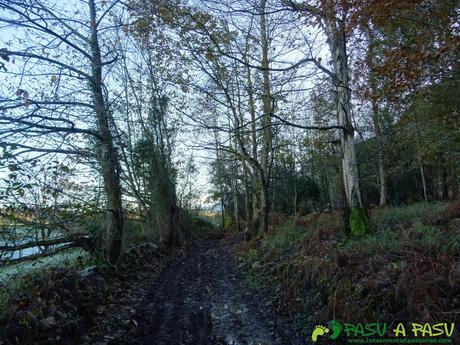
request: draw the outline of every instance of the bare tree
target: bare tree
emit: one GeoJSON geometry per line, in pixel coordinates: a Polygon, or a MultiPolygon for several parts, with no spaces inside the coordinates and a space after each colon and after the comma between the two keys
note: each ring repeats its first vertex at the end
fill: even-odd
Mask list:
{"type": "Polygon", "coordinates": [[[120,167],[112,132],[112,122],[107,89],[104,83],[104,69],[109,68],[118,58],[106,44],[103,52],[100,43],[100,35],[104,22],[104,18],[119,1],[114,1],[104,9],[104,3],[99,6],[92,0],[75,2],[74,7],[67,5],[53,8],[52,3],[34,0],[25,1],[0,1],[2,15],[0,21],[13,29],[17,27],[25,38],[19,38],[2,49],[2,55],[5,59],[21,64],[19,68],[8,64],[13,81],[5,86],[11,89],[17,88],[15,95],[1,100],[0,108],[4,111],[0,117],[5,127],[2,131],[3,138],[9,134],[9,140],[16,138],[27,144],[31,151],[46,153],[82,154],[85,150],[75,148],[89,143],[89,151],[95,151],[103,180],[107,205],[106,209],[107,217],[105,236],[105,250],[108,260],[112,263],[116,262],[121,252],[123,228],[123,212],[120,182],[120,167]],[[52,86],[46,86],[50,81],[52,86]]]}
{"type": "Polygon", "coordinates": [[[308,2],[300,3],[288,0],[283,3],[288,7],[298,12],[317,18],[320,22],[326,36],[332,61],[333,70],[331,71],[321,65],[321,61],[317,60],[316,63],[331,77],[336,89],[338,125],[341,127],[342,165],[344,188],[348,206],[350,213],[346,223],[350,225],[352,233],[357,234],[361,234],[368,231],[367,219],[363,211],[363,203],[362,203],[358,168],[357,164],[354,133],[355,129],[352,120],[352,109],[350,83],[350,70],[348,62],[347,47],[347,31],[346,27],[347,9],[341,7],[338,2],[320,1],[312,5],[308,2]]]}

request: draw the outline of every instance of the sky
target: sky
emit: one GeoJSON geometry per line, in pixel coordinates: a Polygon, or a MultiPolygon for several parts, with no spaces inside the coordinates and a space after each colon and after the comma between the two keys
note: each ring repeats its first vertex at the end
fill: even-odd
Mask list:
{"type": "MultiPolygon", "coordinates": [[[[215,157],[215,151],[199,148],[209,140],[209,133],[205,134],[201,131],[197,131],[190,119],[200,115],[200,104],[195,103],[191,109],[189,118],[184,118],[189,125],[183,125],[177,137],[177,145],[174,158],[176,162],[180,161],[182,167],[192,156],[194,161],[197,172],[191,179],[179,181],[179,189],[184,188],[184,184],[189,184],[199,195],[199,202],[204,203],[208,199],[210,191],[209,172],[209,164],[215,157]]],[[[59,75],[59,70],[55,70],[55,74],[42,76],[38,75],[27,79],[15,74],[23,71],[24,63],[19,63],[19,57],[18,61],[8,63],[8,73],[1,73],[2,82],[2,95],[8,97],[15,98],[15,94],[18,89],[25,89],[32,97],[37,98],[41,94],[47,97],[56,97],[76,99],[88,102],[88,93],[74,93],[80,85],[76,85],[74,79],[59,75]]],[[[17,30],[8,26],[2,26],[0,30],[0,48],[7,46],[12,50],[38,46],[44,43],[43,38],[32,35],[25,34],[23,30],[17,30]]],[[[300,41],[292,41],[293,46],[285,53],[278,55],[282,45],[289,33],[275,29],[271,53],[286,62],[295,63],[305,56],[302,51],[304,42],[300,41]]],[[[55,0],[51,2],[53,10],[76,20],[82,18],[83,22],[77,25],[82,29],[86,24],[82,15],[87,12],[86,5],[77,0],[63,2],[55,0]]],[[[281,110],[290,118],[304,117],[309,109],[287,108],[287,104],[280,102],[278,107],[285,107],[281,110]]],[[[299,97],[304,97],[304,92],[296,92],[290,87],[291,83],[277,88],[289,97],[291,101],[297,101],[299,97]]],[[[114,94],[122,92],[112,76],[112,67],[108,67],[105,72],[110,72],[106,80],[111,92],[111,98],[114,94]]],[[[65,56],[64,61],[69,62],[84,70],[88,70],[88,65],[75,58],[67,51],[59,49],[65,56]]],[[[306,76],[292,85],[296,88],[303,89],[309,89],[314,86],[315,78],[310,79],[306,76]]],[[[91,115],[74,114],[74,120],[77,126],[86,127],[91,119],[91,115]]],[[[319,29],[309,29],[300,25],[298,29],[304,36],[313,35],[323,42],[319,29]]],[[[105,52],[114,44],[113,37],[106,36],[109,30],[101,35],[101,44],[105,52]]],[[[40,139],[20,138],[21,142],[27,142],[44,147],[55,144],[40,139]]],[[[327,46],[320,43],[314,53],[325,61],[327,57],[327,46]]],[[[30,72],[37,73],[46,69],[29,61],[26,65],[30,72]]],[[[81,181],[86,181],[90,178],[91,172],[84,172],[77,179],[81,181]]],[[[235,27],[245,25],[237,15],[232,25],[235,27]]],[[[53,55],[54,49],[46,49],[41,51],[37,47],[36,52],[53,55]]],[[[84,147],[88,144],[82,140],[77,146],[84,147]]],[[[312,72],[307,68],[301,70],[308,75],[312,72]]],[[[187,96],[193,104],[194,94],[187,96]]],[[[260,57],[255,55],[253,59],[256,64],[260,57]]],[[[281,74],[273,73],[274,78],[282,76],[281,74]]],[[[180,117],[180,113],[176,112],[172,117],[180,117]]],[[[76,143],[79,138],[75,136],[72,144],[76,143]]],[[[286,66],[277,62],[273,66],[286,66]]],[[[54,41],[47,41],[48,44],[54,45],[54,41]]],[[[207,4],[217,4],[211,1],[207,4]]],[[[75,42],[82,43],[77,38],[75,42]]],[[[110,1],[104,6],[109,6],[110,1]]],[[[5,170],[1,173],[5,176],[5,170]]],[[[111,19],[108,15],[106,19],[111,19]]]]}

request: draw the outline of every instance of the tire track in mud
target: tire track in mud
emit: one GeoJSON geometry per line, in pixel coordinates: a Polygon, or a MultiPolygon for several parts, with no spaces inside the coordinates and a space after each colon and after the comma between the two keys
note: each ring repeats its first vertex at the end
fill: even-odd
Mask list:
{"type": "Polygon", "coordinates": [[[181,344],[194,345],[257,345],[300,344],[299,339],[286,339],[276,331],[278,323],[264,317],[252,293],[247,290],[237,276],[230,251],[237,241],[204,240],[192,244],[160,274],[146,295],[136,314],[137,330],[135,334],[125,334],[122,339],[118,339],[117,344],[158,345],[177,345],[181,344]]]}

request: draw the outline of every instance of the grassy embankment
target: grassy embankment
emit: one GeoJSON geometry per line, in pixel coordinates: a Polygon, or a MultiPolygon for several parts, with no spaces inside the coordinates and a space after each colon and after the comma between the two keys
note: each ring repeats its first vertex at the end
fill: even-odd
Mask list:
{"type": "MultiPolygon", "coordinates": [[[[54,268],[61,268],[71,271],[80,270],[85,267],[104,266],[105,262],[101,258],[96,255],[91,257],[89,253],[79,248],[73,248],[54,255],[33,260],[20,262],[16,264],[10,264],[2,266],[0,261],[0,312],[10,298],[15,296],[18,292],[24,289],[33,276],[46,276],[47,272],[54,268]]],[[[203,213],[198,215],[190,215],[186,214],[182,217],[180,226],[187,229],[186,237],[199,238],[212,237],[220,234],[214,224],[216,215],[203,213]]],[[[157,237],[149,225],[139,221],[129,219],[126,223],[124,242],[124,252],[129,251],[133,247],[145,243],[157,242],[157,237]]],[[[87,227],[86,231],[90,234],[100,232],[103,227],[102,221],[93,220],[87,227]]],[[[18,236],[21,234],[14,233],[18,236]]]]}
{"type": "Polygon", "coordinates": [[[361,237],[351,237],[343,233],[340,217],[335,214],[314,214],[298,219],[277,217],[273,221],[272,231],[260,240],[242,244],[239,252],[243,274],[251,286],[262,289],[273,295],[276,307],[291,320],[294,328],[300,333],[306,334],[317,324],[321,324],[333,319],[344,322],[394,322],[398,320],[420,322],[453,322],[460,307],[460,265],[459,261],[460,245],[460,207],[449,206],[445,203],[421,203],[408,206],[373,209],[370,215],[371,234],[361,237]]]}

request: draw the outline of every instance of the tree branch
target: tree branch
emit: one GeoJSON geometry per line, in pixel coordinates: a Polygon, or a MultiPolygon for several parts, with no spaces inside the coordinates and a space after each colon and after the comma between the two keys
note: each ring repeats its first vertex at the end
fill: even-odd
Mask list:
{"type": "Polygon", "coordinates": [[[293,127],[302,129],[311,130],[329,130],[336,129],[345,130],[347,129],[343,126],[338,125],[324,126],[306,126],[293,123],[273,114],[273,117],[279,120],[282,124],[293,127]]]}
{"type": "Polygon", "coordinates": [[[1,51],[2,51],[2,55],[9,56],[9,55],[26,57],[40,60],[48,62],[67,69],[77,73],[85,77],[86,79],[91,80],[91,76],[88,74],[72,66],[70,66],[64,63],[50,58],[35,54],[31,53],[22,52],[16,51],[10,51],[5,48],[2,48],[1,51]]]}

